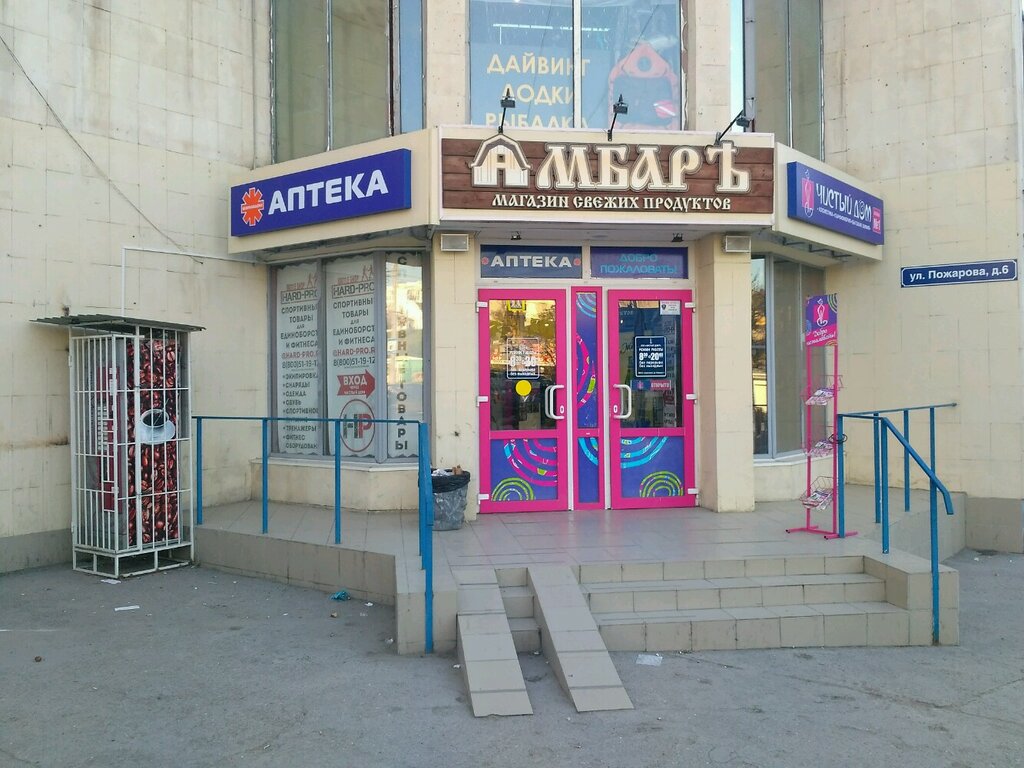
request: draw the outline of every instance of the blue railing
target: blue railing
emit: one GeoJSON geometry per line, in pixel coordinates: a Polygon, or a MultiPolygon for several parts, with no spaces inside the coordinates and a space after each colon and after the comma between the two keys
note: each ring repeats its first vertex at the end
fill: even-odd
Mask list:
{"type": "Polygon", "coordinates": [[[196,525],[203,525],[203,426],[206,421],[227,421],[260,422],[261,436],[261,532],[267,535],[269,528],[269,489],[270,423],[275,422],[301,422],[333,425],[334,495],[334,544],[342,544],[341,501],[342,497],[341,468],[341,440],[343,424],[389,424],[416,425],[418,438],[418,482],[419,550],[421,566],[425,573],[425,650],[429,653],[433,651],[433,545],[432,541],[433,501],[428,423],[417,421],[352,418],[252,417],[246,416],[193,416],[196,423],[196,525]]]}
{"type": "Polygon", "coordinates": [[[914,460],[929,480],[929,507],[931,579],[932,583],[932,627],[933,643],[939,643],[939,573],[937,494],[942,493],[947,515],[954,515],[954,508],[949,491],[936,475],[935,413],[937,409],[955,407],[956,403],[941,404],[838,414],[836,422],[837,462],[837,478],[838,536],[845,537],[845,507],[844,444],[847,438],[843,428],[845,419],[870,420],[873,426],[873,450],[875,523],[881,525],[883,554],[890,552],[889,518],[889,434],[894,437],[904,448],[903,465],[904,509],[910,511],[910,459],[914,460]],[[925,461],[910,443],[910,412],[928,410],[929,420],[929,461],[925,461]],[[902,433],[895,425],[886,414],[902,414],[902,433]]]}

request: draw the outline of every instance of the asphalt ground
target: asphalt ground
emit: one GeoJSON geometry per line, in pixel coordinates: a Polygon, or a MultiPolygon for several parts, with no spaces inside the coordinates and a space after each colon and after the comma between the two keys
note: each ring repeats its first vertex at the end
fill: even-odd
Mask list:
{"type": "Polygon", "coordinates": [[[637,653],[611,654],[635,707],[634,711],[577,714],[541,655],[521,657],[535,714],[527,717],[474,719],[460,672],[453,656],[400,657],[394,652],[392,608],[356,600],[337,602],[324,593],[197,568],[179,569],[109,584],[60,566],[0,576],[0,766],[360,766],[430,766],[486,768],[493,766],[780,766],[877,766],[970,768],[1024,766],[1024,556],[965,551],[948,562],[961,573],[961,643],[960,647],[811,649],[664,654],[658,666],[637,664],[637,653]]]}

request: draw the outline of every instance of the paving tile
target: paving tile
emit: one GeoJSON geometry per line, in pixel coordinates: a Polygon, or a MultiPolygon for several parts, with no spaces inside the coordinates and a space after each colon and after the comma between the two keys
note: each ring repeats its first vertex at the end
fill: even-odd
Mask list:
{"type": "Polygon", "coordinates": [[[471,695],[479,691],[508,691],[525,690],[525,684],[517,657],[512,659],[467,662],[465,670],[471,695]]]}
{"type": "Polygon", "coordinates": [[[623,582],[640,581],[659,580],[663,579],[663,565],[660,561],[655,563],[622,563],[622,578],[623,582]]]}
{"type": "Polygon", "coordinates": [[[875,613],[867,615],[867,644],[877,646],[904,646],[910,643],[910,629],[909,614],[904,611],[885,613],[875,613]]]}
{"type": "Polygon", "coordinates": [[[508,632],[508,621],[503,613],[458,615],[457,620],[460,634],[500,634],[508,632]]]}
{"type": "Polygon", "coordinates": [[[842,646],[863,646],[867,644],[867,614],[860,613],[851,615],[824,615],[824,645],[833,647],[842,646]]]}
{"type": "Polygon", "coordinates": [[[510,632],[506,633],[484,634],[462,634],[459,638],[459,656],[467,662],[478,661],[508,660],[516,658],[516,652],[510,632]]]}
{"type": "Polygon", "coordinates": [[[692,627],[692,645],[694,651],[703,650],[736,650],[736,620],[731,618],[727,620],[713,620],[693,622],[692,627]]]}
{"type": "Polygon", "coordinates": [[[632,592],[595,592],[590,595],[589,600],[589,604],[590,610],[594,613],[605,613],[625,611],[634,611],[634,596],[632,592]]]}
{"type": "Polygon", "coordinates": [[[777,616],[772,618],[738,618],[736,624],[736,649],[753,649],[776,648],[781,646],[780,631],[780,620],[777,616]]]}
{"type": "Polygon", "coordinates": [[[780,618],[780,642],[782,647],[819,647],[824,646],[824,617],[820,615],[814,616],[784,616],[780,618]]]}
{"type": "Polygon", "coordinates": [[[577,608],[561,608],[552,613],[544,611],[543,604],[540,608],[543,617],[542,624],[546,626],[549,632],[592,629],[596,627],[595,621],[589,609],[584,606],[577,608]]]}
{"type": "Polygon", "coordinates": [[[499,590],[496,586],[471,586],[458,588],[458,614],[489,613],[500,613],[504,616],[504,608],[499,590]]]}
{"type": "Polygon", "coordinates": [[[558,654],[558,659],[566,685],[571,689],[578,687],[611,686],[621,685],[621,680],[606,650],[599,651],[586,651],[564,652],[558,654]]]}
{"type": "Polygon", "coordinates": [[[663,565],[663,574],[665,580],[700,579],[704,579],[704,562],[700,560],[694,561],[666,561],[663,565]]]}
{"type": "Polygon", "coordinates": [[[723,609],[732,607],[751,606],[757,606],[761,605],[763,597],[762,589],[759,587],[747,587],[743,588],[732,588],[720,590],[720,602],[723,609]]]}
{"type": "Polygon", "coordinates": [[[676,591],[669,591],[662,590],[658,591],[641,591],[633,593],[633,599],[634,611],[639,612],[676,610],[677,606],[676,591]]]}
{"type": "Polygon", "coordinates": [[[704,566],[705,578],[709,579],[718,578],[743,577],[745,574],[745,560],[706,560],[704,566]]]}
{"type": "Polygon", "coordinates": [[[669,651],[687,651],[692,650],[691,621],[677,621],[651,622],[646,625],[646,642],[643,649],[650,652],[669,651]]]}
{"type": "Polygon", "coordinates": [[[573,702],[578,712],[624,710],[633,709],[633,705],[625,689],[621,685],[604,688],[584,688],[573,691],[572,696],[573,702]]]}
{"type": "Polygon", "coordinates": [[[561,631],[551,633],[550,640],[551,644],[557,653],[586,651],[605,652],[607,648],[598,629],[593,630],[561,631]]]}
{"type": "Polygon", "coordinates": [[[605,624],[600,625],[599,630],[606,647],[610,651],[637,651],[645,649],[645,627],[642,623],[634,622],[635,623],[605,624]]]}
{"type": "Polygon", "coordinates": [[[783,576],[785,573],[785,558],[750,558],[745,561],[744,575],[749,578],[755,576],[783,576]]]}
{"type": "Polygon", "coordinates": [[[452,567],[452,573],[457,584],[462,585],[479,585],[498,584],[497,576],[493,568],[473,567],[452,567]]]}
{"type": "Polygon", "coordinates": [[[585,564],[580,566],[580,583],[586,583],[622,582],[622,568],[620,563],[601,563],[599,564],[585,564]]]}
{"type": "Polygon", "coordinates": [[[478,692],[472,693],[470,697],[473,714],[477,717],[484,717],[493,715],[500,716],[533,715],[533,710],[526,691],[478,692]]]}

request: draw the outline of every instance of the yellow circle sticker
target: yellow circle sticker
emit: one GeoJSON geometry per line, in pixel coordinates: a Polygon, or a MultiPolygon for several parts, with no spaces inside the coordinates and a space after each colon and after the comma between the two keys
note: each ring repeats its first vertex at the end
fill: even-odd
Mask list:
{"type": "Polygon", "coordinates": [[[516,383],[515,388],[516,393],[522,397],[528,396],[532,390],[532,386],[529,380],[521,380],[516,383]]]}

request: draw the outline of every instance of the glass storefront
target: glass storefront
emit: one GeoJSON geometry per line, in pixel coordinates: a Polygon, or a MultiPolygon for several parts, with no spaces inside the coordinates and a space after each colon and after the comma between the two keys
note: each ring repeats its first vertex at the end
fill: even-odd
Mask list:
{"type": "MultiPolygon", "coordinates": [[[[751,267],[751,334],[754,455],[772,456],[800,451],[803,446],[803,396],[807,378],[805,350],[803,344],[803,309],[805,297],[825,293],[824,270],[780,259],[754,256],[751,267]]],[[[819,374],[824,371],[824,347],[812,351],[811,364],[819,374]]]]}
{"type": "MultiPolygon", "coordinates": [[[[378,461],[416,457],[415,427],[399,423],[380,425],[365,420],[422,420],[424,411],[424,319],[423,260],[420,253],[377,252],[284,266],[274,270],[275,314],[273,325],[274,395],[275,415],[295,419],[327,417],[353,419],[342,426],[342,457],[378,461]]],[[[276,423],[274,450],[282,454],[325,455],[333,454],[333,441],[319,423],[287,420],[276,423]]]]}

